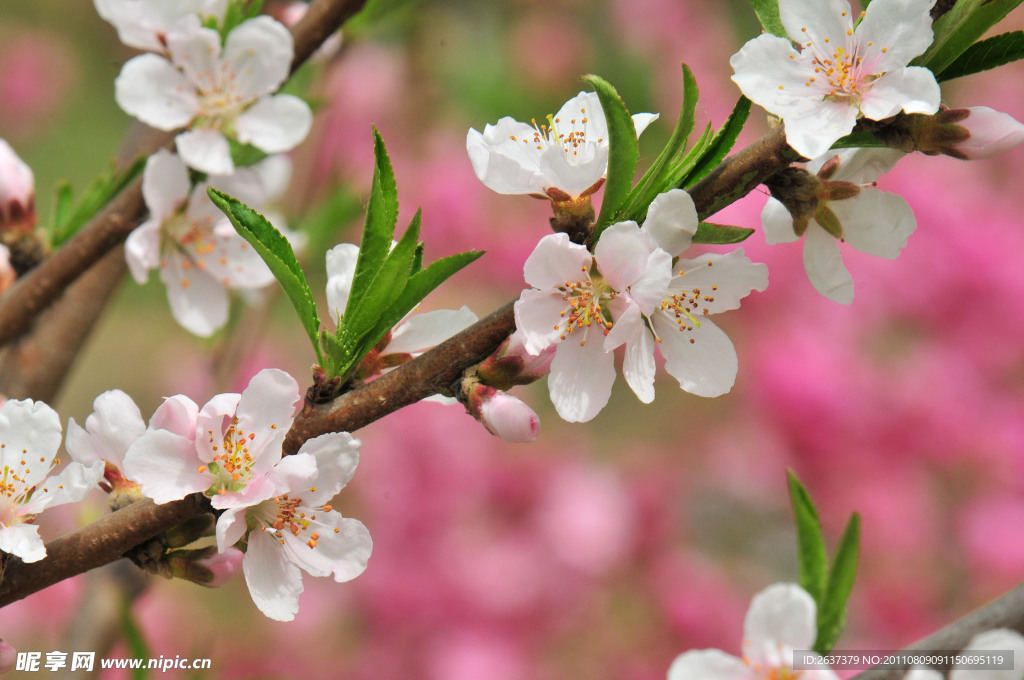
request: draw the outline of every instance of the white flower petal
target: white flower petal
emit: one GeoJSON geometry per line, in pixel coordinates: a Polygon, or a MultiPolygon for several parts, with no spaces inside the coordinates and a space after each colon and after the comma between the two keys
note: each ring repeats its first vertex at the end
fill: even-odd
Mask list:
{"type": "Polygon", "coordinates": [[[602,142],[588,140],[574,145],[563,145],[549,144],[541,154],[539,168],[544,180],[544,186],[557,188],[573,196],[577,196],[606,176],[609,153],[607,138],[603,138],[602,142]]]}
{"type": "Polygon", "coordinates": [[[257,608],[269,618],[281,621],[292,621],[298,610],[298,598],[303,590],[302,577],[299,568],[287,560],[281,546],[269,531],[256,530],[250,533],[247,551],[243,560],[243,571],[250,594],[257,608]]]}
{"type": "Polygon", "coordinates": [[[167,48],[174,65],[183,71],[189,82],[189,90],[206,93],[216,91],[220,74],[221,39],[218,31],[193,24],[182,24],[166,35],[167,48]]]}
{"type": "Polygon", "coordinates": [[[312,575],[320,577],[332,575],[336,582],[346,582],[355,578],[364,572],[372,550],[372,542],[369,532],[359,520],[344,518],[336,511],[324,512],[316,512],[317,519],[310,522],[310,532],[314,531],[320,535],[315,548],[311,548],[305,543],[290,534],[285,536],[285,552],[291,561],[312,575]]]}
{"type": "Polygon", "coordinates": [[[715,649],[688,651],[675,659],[669,669],[667,680],[753,680],[754,676],[746,665],[739,659],[715,649]]]}
{"type": "Polygon", "coordinates": [[[165,399],[150,418],[149,429],[162,429],[170,431],[191,441],[195,441],[196,433],[196,425],[199,409],[197,404],[184,395],[176,395],[165,399]]]}
{"type": "Polygon", "coordinates": [[[44,508],[53,507],[71,502],[81,501],[92,489],[97,487],[104,474],[105,464],[102,460],[96,460],[87,466],[77,462],[71,462],[58,474],[48,478],[39,485],[31,500],[25,504],[25,509],[33,513],[41,512],[44,508]]]}
{"type": "Polygon", "coordinates": [[[0,525],[0,551],[19,557],[23,562],[28,563],[38,562],[46,557],[45,545],[38,533],[38,527],[32,524],[26,524],[22,523],[9,526],[0,525]]]}
{"type": "Polygon", "coordinates": [[[921,67],[908,67],[887,73],[874,82],[861,101],[860,109],[864,116],[873,120],[882,120],[899,112],[931,114],[935,113],[938,109],[941,98],[940,88],[933,74],[928,69],[921,67]]]}
{"type": "Polygon", "coordinates": [[[645,239],[641,234],[639,226],[633,221],[616,223],[604,230],[596,246],[594,255],[597,260],[601,274],[607,283],[617,292],[625,292],[628,287],[642,276],[646,270],[650,250],[645,239]]]}
{"type": "Polygon", "coordinates": [[[223,553],[238,542],[244,535],[246,531],[246,516],[249,506],[240,506],[236,505],[223,510],[216,524],[216,542],[219,552],[223,553]]]}
{"type": "Polygon", "coordinates": [[[495,125],[486,125],[483,134],[471,128],[467,134],[467,150],[476,175],[485,186],[498,193],[505,194],[523,194],[542,193],[544,189],[544,179],[539,169],[542,150],[533,140],[535,128],[506,116],[495,125]]]}
{"type": "Polygon", "coordinates": [[[326,254],[326,271],[328,278],[326,289],[327,300],[332,320],[335,321],[344,314],[350,294],[354,274],[359,252],[359,248],[356,244],[342,243],[328,250],[326,254]]]}
{"type": "Polygon", "coordinates": [[[176,321],[189,332],[201,337],[209,337],[227,322],[228,312],[228,295],[222,284],[206,274],[193,268],[187,271],[183,269],[183,259],[180,254],[173,253],[166,256],[165,265],[161,272],[161,278],[165,284],[172,313],[176,321]]]}
{"type": "Polygon", "coordinates": [[[568,235],[561,233],[548,235],[542,238],[524,264],[524,278],[529,285],[542,290],[558,288],[566,283],[589,280],[589,270],[592,263],[592,256],[586,247],[570,242],[568,235]]]}
{"type": "Polygon", "coordinates": [[[345,432],[336,432],[322,435],[308,440],[300,447],[298,454],[306,453],[313,456],[316,462],[317,475],[316,480],[316,491],[303,491],[302,498],[306,504],[316,508],[332,498],[351,481],[359,461],[360,440],[345,432]]]}
{"type": "Polygon", "coordinates": [[[866,47],[864,54],[866,60],[878,56],[874,72],[882,72],[906,66],[913,58],[923,53],[933,42],[932,19],[929,12],[935,0],[881,0],[877,6],[869,6],[856,31],[857,43],[866,47]]]}
{"type": "Polygon", "coordinates": [[[266,473],[282,457],[281,444],[296,412],[302,401],[302,395],[294,378],[284,371],[277,369],[264,369],[255,375],[241,395],[236,414],[238,432],[251,439],[250,450],[255,461],[251,469],[254,476],[266,473]]]}
{"type": "Polygon", "coordinates": [[[852,28],[852,18],[849,4],[844,0],[783,0],[779,5],[780,18],[789,36],[802,45],[811,42],[813,47],[824,50],[830,45],[845,45],[847,41],[847,31],[852,28]]]}
{"type": "Polygon", "coordinates": [[[215,224],[209,239],[205,241],[191,241],[185,244],[186,250],[190,253],[193,264],[226,287],[247,290],[252,290],[262,288],[274,282],[275,277],[257,251],[243,238],[234,229],[226,219],[215,224]]]}
{"type": "Polygon", "coordinates": [[[531,289],[523,291],[514,306],[516,326],[521,335],[526,351],[536,356],[553,343],[559,340],[563,319],[560,313],[569,311],[569,305],[558,291],[553,292],[531,289]]]}
{"type": "Polygon", "coordinates": [[[439,310],[411,316],[394,330],[391,341],[387,345],[384,354],[413,354],[422,352],[446,340],[476,322],[479,318],[468,307],[464,306],[457,310],[439,310]]]}
{"type": "Polygon", "coordinates": [[[733,386],[738,369],[738,361],[734,347],[727,335],[706,317],[697,317],[697,322],[690,322],[684,331],[665,312],[657,312],[651,317],[655,332],[660,341],[660,350],[665,359],[665,370],[678,381],[682,389],[697,396],[716,397],[728,393],[733,386]]]}
{"type": "Polygon", "coordinates": [[[61,426],[59,417],[53,409],[41,401],[9,399],[0,406],[0,443],[5,444],[0,449],[0,469],[5,468],[18,472],[21,484],[27,489],[40,483],[47,476],[61,442],[61,426]]]}
{"type": "Polygon", "coordinates": [[[115,82],[115,99],[122,110],[151,126],[163,130],[172,130],[187,125],[200,110],[192,84],[169,60],[154,54],[144,54],[129,60],[123,67],[115,82]]]}
{"type": "Polygon", "coordinates": [[[99,460],[108,461],[121,468],[124,456],[130,445],[146,432],[146,424],[138,407],[129,395],[120,390],[111,390],[98,395],[93,403],[94,412],[87,417],[84,430],[70,418],[66,438],[66,447],[73,460],[86,464],[99,460]]]}
{"type": "Polygon", "coordinates": [[[1000,669],[986,670],[975,668],[956,667],[951,670],[949,676],[950,680],[1020,680],[1024,666],[1024,636],[1014,630],[1006,629],[993,629],[975,635],[963,650],[964,654],[978,653],[999,650],[1012,651],[1014,663],[1012,669],[1000,669]]]}
{"type": "Polygon", "coordinates": [[[623,344],[627,344],[623,365],[623,376],[638,398],[644,403],[651,403],[655,397],[654,382],[656,368],[654,357],[654,339],[643,321],[638,305],[631,304],[615,322],[610,332],[605,338],[605,350],[611,350],[623,344]]]}
{"type": "Polygon", "coordinates": [[[747,42],[730,60],[734,73],[732,79],[746,96],[770,112],[782,116],[792,112],[812,108],[822,99],[818,87],[807,87],[808,74],[813,71],[810,54],[804,55],[796,51],[789,40],[774,35],[764,34],[747,42]]]}
{"type": "Polygon", "coordinates": [[[742,247],[725,254],[709,253],[701,257],[690,260],[678,260],[675,271],[684,271],[685,275],[674,278],[670,287],[670,292],[675,293],[692,292],[695,288],[700,290],[699,310],[707,314],[714,314],[738,308],[741,300],[755,290],[762,291],[766,289],[768,284],[768,267],[761,263],[753,263],[745,256],[742,247]]]}
{"type": "Polygon", "coordinates": [[[760,664],[775,668],[792,666],[792,651],[798,649],[810,649],[814,643],[817,631],[816,624],[816,605],[810,595],[796,584],[778,583],[770,586],[753,597],[744,621],[743,656],[753,665],[760,664]]]}
{"type": "Polygon", "coordinates": [[[287,151],[293,148],[306,138],[312,125],[312,113],[307,103],[295,96],[282,94],[261,99],[234,120],[238,140],[252,145],[268,153],[277,153],[287,151]]]}
{"type": "Polygon", "coordinates": [[[215,175],[225,175],[234,172],[234,164],[231,158],[230,149],[227,140],[219,130],[211,128],[201,128],[180,133],[175,139],[177,149],[182,160],[190,167],[200,171],[215,175]]]}
{"type": "Polygon", "coordinates": [[[803,261],[808,278],[816,290],[827,298],[842,304],[852,304],[854,293],[853,280],[842,261],[839,246],[836,239],[819,226],[816,222],[812,222],[804,236],[803,261]]]}
{"type": "Polygon", "coordinates": [[[125,251],[126,261],[133,278],[140,284],[147,283],[149,270],[160,266],[160,225],[154,220],[149,220],[132,231],[125,243],[125,251]]]}
{"type": "Polygon", "coordinates": [[[866,184],[874,182],[883,174],[891,171],[898,161],[907,155],[897,149],[883,148],[851,148],[831,151],[807,164],[807,170],[813,174],[817,174],[826,162],[838,156],[840,165],[830,180],[851,182],[857,184],[866,184]]]}
{"type": "Polygon", "coordinates": [[[615,377],[614,354],[605,351],[602,331],[594,327],[581,332],[574,332],[565,340],[560,343],[551,364],[551,370],[548,380],[550,398],[560,416],[568,422],[585,422],[593,419],[608,402],[615,377]]]}
{"type": "Polygon", "coordinates": [[[194,442],[166,430],[150,430],[131,446],[125,456],[124,471],[129,479],[138,483],[143,493],[159,504],[181,499],[192,493],[205,491],[212,485],[213,477],[207,472],[199,472],[204,463],[199,459],[194,442]]]}
{"type": "Polygon", "coordinates": [[[640,230],[652,238],[656,246],[660,247],[674,257],[679,255],[691,246],[693,235],[696,233],[699,221],[693,200],[685,190],[673,189],[657,196],[649,206],[646,218],[640,230]]]}
{"type": "Polygon", "coordinates": [[[773,198],[769,198],[762,211],[761,220],[766,242],[770,245],[792,242],[799,238],[794,230],[792,217],[787,208],[779,201],[773,198]]]}
{"type": "Polygon", "coordinates": [[[148,158],[144,172],[142,189],[145,202],[153,220],[161,222],[181,207],[188,199],[191,188],[187,169],[178,156],[164,149],[160,149],[148,158]]]}
{"type": "Polygon", "coordinates": [[[648,126],[659,118],[661,114],[653,113],[638,113],[632,115],[632,118],[637,136],[638,138],[648,126]]]}
{"type": "Polygon", "coordinates": [[[794,150],[807,158],[815,158],[825,153],[835,141],[850,133],[855,125],[859,109],[847,103],[824,101],[812,108],[791,113],[785,116],[785,126],[787,142],[794,150]]]}
{"type": "Polygon", "coordinates": [[[237,77],[236,81],[239,94],[248,101],[276,91],[287,78],[294,54],[292,34],[284,25],[272,18],[264,15],[245,21],[232,30],[225,40],[223,61],[231,65],[231,70],[237,77]]]}
{"type": "Polygon", "coordinates": [[[649,314],[659,307],[665,295],[673,276],[672,256],[659,247],[649,254],[645,271],[641,276],[629,286],[629,295],[640,307],[645,314],[649,314]]]}
{"type": "Polygon", "coordinates": [[[916,228],[916,220],[912,210],[903,198],[897,194],[864,187],[859,195],[853,198],[829,202],[829,207],[839,220],[845,242],[861,252],[891,259],[896,257],[916,228]]]}

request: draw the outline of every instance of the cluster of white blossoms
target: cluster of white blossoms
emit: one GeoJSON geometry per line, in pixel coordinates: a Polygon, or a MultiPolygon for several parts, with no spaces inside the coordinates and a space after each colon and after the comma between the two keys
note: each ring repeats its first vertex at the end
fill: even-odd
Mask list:
{"type": "Polygon", "coordinates": [[[654,199],[642,228],[634,222],[620,222],[604,230],[592,255],[584,246],[571,243],[564,233],[543,237],[523,268],[530,289],[524,291],[515,305],[516,324],[528,352],[536,356],[552,345],[557,345],[548,380],[550,396],[560,416],[573,423],[591,420],[607,404],[615,377],[613,349],[626,345],[623,372],[627,382],[640,400],[648,404],[654,398],[655,346],[660,347],[668,370],[684,390],[702,396],[716,396],[729,392],[735,380],[738,362],[731,340],[707,317],[739,306],[740,298],[767,287],[767,267],[749,262],[740,248],[726,255],[708,254],[692,259],[678,258],[688,248],[699,223],[692,200],[684,190],[672,190],[654,199]]]}
{"type": "MultiPolygon", "coordinates": [[[[149,51],[126,62],[115,83],[115,98],[123,110],[149,125],[167,131],[185,128],[175,138],[176,153],[161,150],[147,161],[143,189],[150,218],[131,234],[126,245],[126,255],[133,277],[142,284],[151,269],[160,269],[174,318],[190,332],[207,338],[228,321],[228,289],[255,290],[274,282],[270,269],[207,198],[206,186],[215,187],[266,213],[283,194],[290,178],[290,163],[285,156],[273,155],[250,167],[237,168],[232,158],[232,140],[272,155],[292,149],[307,136],[312,122],[312,111],[304,101],[291,95],[274,94],[287,79],[293,56],[293,38],[286,27],[268,16],[253,17],[233,28],[224,38],[209,25],[223,21],[228,0],[202,0],[168,3],[151,0],[95,0],[98,12],[115,26],[123,43],[149,51]],[[208,175],[205,181],[194,182],[189,169],[208,175]]],[[[270,220],[287,234],[285,223],[270,212],[270,220]]]]}

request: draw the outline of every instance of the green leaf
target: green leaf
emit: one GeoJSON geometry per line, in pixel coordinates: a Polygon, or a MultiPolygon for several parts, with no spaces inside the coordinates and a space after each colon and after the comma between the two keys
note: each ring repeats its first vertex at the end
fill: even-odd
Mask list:
{"type": "Polygon", "coordinates": [[[630,191],[639,157],[639,148],[635,126],[625,104],[612,85],[597,75],[588,75],[580,79],[593,85],[600,100],[607,122],[609,133],[609,155],[607,181],[604,189],[601,210],[594,228],[591,245],[596,245],[603,230],[612,224],[615,216],[623,205],[630,191]]]}
{"type": "Polygon", "coordinates": [[[231,157],[233,162],[236,167],[246,167],[251,166],[265,159],[269,154],[251,144],[241,142],[227,137],[231,157]]]}
{"type": "Polygon", "coordinates": [[[666,145],[655,161],[632,190],[625,201],[621,212],[624,218],[640,222],[645,217],[648,207],[657,195],[674,186],[673,182],[667,180],[673,164],[681,154],[695,125],[695,110],[700,95],[694,76],[685,62],[682,66],[683,72],[683,100],[676,126],[666,145]]]}
{"type": "MultiPolygon", "coordinates": [[[[388,317],[388,311],[405,288],[409,279],[420,232],[421,215],[418,211],[402,238],[391,251],[364,293],[358,298],[351,296],[338,334],[347,346],[354,347],[360,357],[372,348],[383,335],[367,340],[381,320],[388,317]]],[[[400,321],[400,316],[393,323],[400,321]]]]}
{"type": "Polygon", "coordinates": [[[845,625],[847,605],[856,577],[859,553],[860,519],[858,514],[854,512],[847,525],[834,555],[823,597],[819,603],[817,619],[818,635],[813,648],[820,653],[827,654],[834,645],[845,625]]]}
{"type": "Polygon", "coordinates": [[[741,96],[724,125],[717,131],[703,155],[696,161],[680,182],[679,187],[684,188],[691,186],[711,172],[726,157],[733,147],[749,115],[751,103],[745,96],[741,96]]]}
{"type": "Polygon", "coordinates": [[[139,157],[120,171],[112,161],[107,171],[98,176],[72,207],[72,192],[69,185],[62,183],[57,190],[57,203],[53,221],[50,229],[52,246],[56,248],[65,242],[96,215],[102,208],[145,169],[146,157],[139,157]]]}
{"type": "Polygon", "coordinates": [[[833,149],[848,148],[888,148],[888,145],[881,141],[872,133],[866,130],[859,130],[851,133],[837,140],[832,146],[833,149]]]}
{"type": "MultiPolygon", "coordinates": [[[[143,659],[151,657],[151,649],[147,643],[143,632],[135,618],[132,609],[132,598],[124,594],[118,603],[122,636],[129,656],[133,658],[143,659]]],[[[144,680],[150,676],[147,668],[141,667],[131,673],[132,680],[144,680]]]]}
{"type": "Polygon", "coordinates": [[[817,512],[808,493],[793,472],[788,471],[789,488],[796,526],[800,576],[800,584],[820,606],[827,582],[827,557],[821,525],[817,512]]]}
{"type": "Polygon", "coordinates": [[[379,339],[411,311],[431,292],[453,275],[483,255],[485,251],[470,251],[438,259],[425,268],[410,277],[403,291],[375,328],[373,334],[379,339]]]}
{"type": "Polygon", "coordinates": [[[767,33],[781,37],[786,38],[788,37],[784,27],[781,21],[778,3],[778,0],[749,0],[762,26],[767,33]]]}
{"type": "Polygon", "coordinates": [[[700,222],[692,241],[693,243],[714,244],[733,244],[742,242],[756,231],[753,229],[729,225],[724,225],[706,222],[700,222]]]}
{"type": "Polygon", "coordinates": [[[398,209],[397,189],[393,171],[383,140],[379,132],[374,127],[373,132],[375,160],[375,166],[370,197],[367,209],[363,232],[349,299],[345,314],[347,315],[353,304],[365,295],[371,282],[383,264],[389,253],[397,221],[398,209]]]}
{"type": "Polygon", "coordinates": [[[963,53],[948,67],[943,70],[937,77],[940,82],[962,77],[994,68],[1017,60],[1024,59],[1024,31],[1016,31],[991,37],[974,44],[963,53]]]}
{"type": "Polygon", "coordinates": [[[1020,4],[1023,0],[958,0],[949,11],[941,16],[933,25],[934,40],[931,46],[923,54],[911,61],[911,65],[928,67],[934,74],[940,74],[948,68],[993,26],[1004,18],[1006,14],[1020,4]]]}
{"type": "Polygon", "coordinates": [[[278,281],[294,308],[314,348],[318,363],[322,365],[323,361],[319,340],[320,322],[313,297],[303,272],[288,241],[265,217],[236,199],[209,186],[207,192],[214,204],[227,216],[238,233],[249,242],[266,263],[278,281]]]}

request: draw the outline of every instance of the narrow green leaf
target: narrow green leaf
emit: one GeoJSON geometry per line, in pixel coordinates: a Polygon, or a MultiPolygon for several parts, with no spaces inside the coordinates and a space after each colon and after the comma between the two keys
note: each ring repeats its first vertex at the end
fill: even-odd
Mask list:
{"type": "Polygon", "coordinates": [[[422,269],[424,248],[424,244],[421,242],[417,245],[410,273],[410,275],[415,274],[422,269]]]}
{"type": "MultiPolygon", "coordinates": [[[[143,632],[135,618],[132,609],[132,598],[125,595],[120,598],[119,609],[122,636],[130,657],[141,659],[151,657],[151,649],[147,643],[143,632]]],[[[141,667],[132,671],[131,676],[133,680],[144,680],[150,676],[147,668],[141,667]]]]}
{"type": "Polygon", "coordinates": [[[708,148],[681,180],[679,187],[684,188],[691,186],[711,172],[726,157],[733,147],[749,115],[751,103],[745,96],[741,96],[727,120],[714,136],[708,148]]]}
{"type": "Polygon", "coordinates": [[[714,244],[733,244],[742,242],[754,233],[755,229],[705,222],[700,222],[692,241],[693,243],[714,244]]]}
{"type": "Polygon", "coordinates": [[[859,514],[853,513],[847,525],[834,555],[823,597],[818,606],[818,635],[813,648],[820,653],[825,654],[831,650],[845,626],[847,605],[856,577],[859,553],[860,525],[859,514]]]}
{"type": "Polygon", "coordinates": [[[941,72],[936,78],[941,82],[992,69],[1024,58],[1024,31],[1015,31],[991,37],[974,44],[963,53],[948,67],[941,72]]]}
{"type": "MultiPolygon", "coordinates": [[[[349,307],[365,295],[371,282],[387,257],[390,250],[398,215],[398,202],[396,185],[392,167],[382,138],[375,127],[373,131],[375,160],[375,168],[363,232],[349,299],[349,307]]],[[[345,314],[350,313],[347,307],[345,314]]]]}
{"type": "Polygon", "coordinates": [[[89,221],[128,184],[144,171],[146,157],[139,157],[126,167],[118,170],[115,163],[111,163],[107,171],[98,176],[78,200],[72,204],[72,191],[66,183],[58,187],[57,206],[51,228],[52,246],[57,247],[64,243],[89,221]]]}
{"type": "Polygon", "coordinates": [[[392,249],[365,291],[359,298],[350,297],[338,335],[345,339],[345,343],[357,348],[365,346],[367,351],[380,339],[376,337],[367,343],[365,339],[386,315],[387,311],[400,296],[409,279],[420,232],[421,213],[418,211],[409,227],[394,248],[392,249]]]}
{"type": "Polygon", "coordinates": [[[873,134],[866,130],[859,130],[851,133],[837,140],[832,146],[833,149],[848,148],[886,148],[889,146],[881,141],[873,134]]]}
{"type": "Polygon", "coordinates": [[[62,225],[66,223],[71,213],[73,195],[70,183],[65,180],[59,182],[56,191],[56,195],[53,224],[56,225],[62,225]]]}
{"type": "Polygon", "coordinates": [[[934,40],[931,46],[921,55],[911,61],[911,65],[928,67],[934,74],[940,74],[948,68],[993,26],[1005,17],[1007,13],[1019,5],[1023,0],[958,0],[949,11],[942,15],[933,25],[934,40]]]}
{"type": "Polygon", "coordinates": [[[438,259],[420,271],[410,277],[402,293],[381,319],[374,332],[377,341],[406,315],[411,311],[431,292],[453,275],[483,255],[484,251],[469,251],[438,259]]]}
{"type": "Polygon", "coordinates": [[[800,578],[800,584],[820,606],[827,581],[827,557],[821,525],[817,512],[808,493],[793,472],[789,470],[788,475],[790,496],[793,508],[797,538],[800,578]]]}
{"type": "Polygon", "coordinates": [[[227,216],[238,233],[249,242],[266,263],[278,281],[295,310],[314,348],[318,363],[324,364],[319,341],[320,322],[313,297],[303,272],[288,241],[265,217],[236,199],[209,186],[207,192],[214,204],[227,216]]]}
{"type": "Polygon", "coordinates": [[[767,33],[781,37],[786,38],[787,34],[781,21],[779,9],[778,0],[749,0],[762,26],[767,33]]]}
{"type": "Polygon", "coordinates": [[[609,155],[607,180],[603,194],[601,210],[596,223],[591,241],[591,245],[596,245],[604,229],[611,225],[615,216],[622,206],[630,191],[639,157],[639,148],[635,126],[625,104],[612,85],[597,75],[588,75],[580,79],[594,86],[599,98],[606,118],[609,132],[609,155]]]}
{"type": "Polygon", "coordinates": [[[673,164],[681,154],[695,125],[695,111],[699,96],[699,92],[696,81],[689,67],[683,63],[683,99],[680,112],[675,129],[659,156],[629,194],[621,211],[623,218],[642,221],[650,204],[656,196],[675,185],[666,179],[673,164]]]}

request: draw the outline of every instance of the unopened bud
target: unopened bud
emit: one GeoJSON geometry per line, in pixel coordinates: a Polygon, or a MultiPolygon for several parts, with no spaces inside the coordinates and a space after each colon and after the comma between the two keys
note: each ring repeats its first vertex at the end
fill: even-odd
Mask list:
{"type": "Polygon", "coordinates": [[[481,422],[488,431],[506,441],[517,443],[531,442],[535,440],[539,430],[539,418],[531,408],[520,400],[492,387],[480,383],[471,378],[465,381],[462,395],[470,413],[481,422]]]}
{"type": "Polygon", "coordinates": [[[193,550],[178,550],[167,554],[163,562],[169,567],[168,573],[171,577],[184,579],[209,587],[218,587],[235,577],[240,572],[244,553],[232,547],[222,553],[217,552],[216,545],[205,548],[193,550]]]}
{"type": "Polygon", "coordinates": [[[17,654],[16,649],[4,640],[0,639],[0,674],[7,673],[15,667],[17,654]]]}
{"type": "Polygon", "coordinates": [[[37,218],[34,201],[34,177],[31,169],[17,155],[7,142],[0,138],[0,231],[9,232],[30,233],[36,225],[37,218]]]}
{"type": "Polygon", "coordinates": [[[972,107],[957,109],[942,109],[933,116],[913,115],[910,130],[916,149],[930,155],[944,154],[963,160],[975,160],[989,158],[1006,152],[1024,142],[1024,125],[1007,114],[985,107],[972,107]]]}
{"type": "Polygon", "coordinates": [[[557,345],[552,344],[538,355],[532,355],[526,351],[521,335],[517,331],[504,341],[497,350],[484,360],[477,368],[477,376],[482,383],[500,390],[507,390],[517,385],[529,384],[547,375],[550,371],[550,365],[553,359],[557,345]]]}

